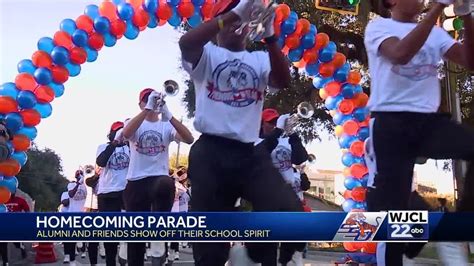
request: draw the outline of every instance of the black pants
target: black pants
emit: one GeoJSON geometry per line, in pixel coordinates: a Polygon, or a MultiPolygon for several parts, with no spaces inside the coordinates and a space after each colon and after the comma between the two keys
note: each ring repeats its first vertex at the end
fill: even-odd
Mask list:
{"type": "Polygon", "coordinates": [[[7,265],[5,264],[8,263],[8,243],[0,243],[0,254],[2,259],[3,265],[7,265]]]}
{"type": "MultiPolygon", "coordinates": [[[[369,211],[393,210],[409,210],[409,201],[411,190],[414,164],[417,157],[423,157],[437,159],[463,159],[471,162],[474,158],[474,131],[450,120],[448,116],[439,114],[427,114],[403,112],[391,113],[374,113],[371,123],[371,134],[375,155],[376,171],[373,183],[369,179],[369,186],[374,187],[368,191],[367,200],[369,211]]],[[[470,166],[465,177],[464,191],[458,210],[463,211],[474,211],[474,169],[470,166]]],[[[403,244],[386,243],[385,251],[377,250],[385,253],[385,265],[402,265],[402,260],[404,248],[403,244]]]]}
{"type": "Polygon", "coordinates": [[[98,249],[99,243],[97,242],[91,242],[89,243],[87,248],[89,257],[90,264],[97,264],[98,253],[98,249]]]}
{"type": "Polygon", "coordinates": [[[170,243],[170,249],[174,250],[175,251],[179,252],[179,243],[177,242],[174,242],[170,243]]]}
{"type": "MultiPolygon", "coordinates": [[[[124,208],[122,190],[117,192],[113,192],[101,194],[98,195],[98,204],[99,212],[119,212],[124,208]]],[[[106,265],[109,266],[116,265],[116,259],[118,248],[119,243],[115,242],[105,242],[104,245],[106,257],[106,265]]],[[[97,252],[94,256],[97,257],[97,252]]]]}
{"type": "MultiPolygon", "coordinates": [[[[290,186],[286,183],[272,163],[270,156],[266,150],[258,150],[251,144],[247,144],[224,138],[203,134],[191,148],[189,158],[189,168],[188,175],[192,185],[192,197],[191,201],[192,211],[210,212],[215,211],[236,211],[235,204],[237,198],[241,197],[251,202],[255,211],[303,211],[301,203],[290,186]]],[[[197,266],[206,265],[204,266],[224,265],[227,260],[230,245],[226,243],[193,243],[193,256],[197,266]]],[[[268,261],[275,256],[267,255],[276,251],[276,243],[247,243],[248,254],[253,261],[268,265],[276,265],[276,261],[268,261]]]]}
{"type": "Polygon", "coordinates": [[[68,243],[63,243],[64,247],[64,253],[65,255],[69,255],[70,259],[70,261],[75,261],[76,247],[76,243],[66,242],[68,243]]]}
{"type": "MultiPolygon", "coordinates": [[[[126,188],[123,195],[126,212],[145,212],[149,211],[166,212],[170,212],[174,202],[175,190],[175,183],[174,179],[168,176],[153,176],[134,181],[128,181],[126,188]]],[[[145,243],[128,243],[127,256],[128,265],[133,266],[144,266],[145,243]]]]}

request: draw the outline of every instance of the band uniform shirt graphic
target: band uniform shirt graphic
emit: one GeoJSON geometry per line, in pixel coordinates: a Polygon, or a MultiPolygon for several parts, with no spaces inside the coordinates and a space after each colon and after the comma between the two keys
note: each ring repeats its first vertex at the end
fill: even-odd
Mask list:
{"type": "MultiPolygon", "coordinates": [[[[73,197],[69,197],[69,206],[67,211],[70,212],[82,212],[83,210],[84,205],[86,201],[87,195],[87,188],[83,181],[78,187],[77,191],[73,197]]],[[[76,182],[70,182],[67,187],[68,192],[74,189],[76,185],[76,182]]]]}
{"type": "Polygon", "coordinates": [[[406,65],[400,65],[394,64],[388,59],[381,55],[379,50],[382,43],[389,38],[395,37],[401,40],[414,29],[417,25],[416,23],[404,23],[385,18],[377,18],[368,24],[365,33],[365,45],[367,50],[369,62],[369,69],[371,77],[371,95],[368,105],[370,111],[375,111],[398,112],[403,111],[425,113],[432,113],[437,112],[441,99],[440,82],[438,78],[438,67],[442,61],[444,55],[456,42],[448,33],[439,27],[434,26],[426,42],[414,57],[406,65]]]}
{"type": "Polygon", "coordinates": [[[152,176],[169,175],[169,145],[172,141],[176,141],[176,132],[170,122],[164,122],[160,121],[152,122],[145,120],[140,126],[135,133],[129,140],[130,144],[130,161],[127,176],[127,180],[138,180],[147,177],[152,176]]]}
{"type": "Polygon", "coordinates": [[[289,138],[284,138],[280,137],[278,140],[278,143],[274,150],[271,153],[271,158],[274,165],[279,171],[283,177],[286,182],[291,185],[294,183],[294,172],[292,166],[291,155],[292,149],[291,151],[291,146],[289,143],[289,138]]]}
{"type": "Polygon", "coordinates": [[[271,67],[268,53],[261,51],[250,52],[246,51],[233,52],[208,42],[204,47],[201,57],[194,69],[190,63],[183,61],[183,67],[190,75],[195,85],[196,101],[196,108],[194,126],[199,132],[224,137],[246,143],[251,143],[257,141],[260,125],[261,113],[263,108],[264,92],[267,87],[271,67]]]}
{"type": "MultiPolygon", "coordinates": [[[[116,147],[109,159],[106,166],[102,170],[99,180],[97,194],[103,194],[113,192],[121,191],[125,189],[126,185],[126,178],[130,161],[130,148],[126,145],[120,147],[116,147]]],[[[108,144],[103,144],[98,147],[97,151],[96,156],[97,157],[105,150],[108,144]]]]}

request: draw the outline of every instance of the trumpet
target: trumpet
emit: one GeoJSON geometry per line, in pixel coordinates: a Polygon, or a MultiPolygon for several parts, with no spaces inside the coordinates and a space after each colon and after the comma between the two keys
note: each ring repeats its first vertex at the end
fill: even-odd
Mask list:
{"type": "Polygon", "coordinates": [[[95,167],[91,165],[86,165],[84,168],[84,175],[85,179],[89,178],[95,175],[95,167]]]}
{"type": "Polygon", "coordinates": [[[266,23],[270,20],[275,12],[277,5],[274,1],[270,1],[267,6],[263,5],[262,0],[253,0],[252,11],[250,17],[250,21],[242,24],[235,32],[236,34],[241,35],[246,26],[249,30],[246,37],[252,41],[256,41],[261,39],[261,35],[266,31],[265,27],[266,23]]]}
{"type": "Polygon", "coordinates": [[[178,94],[179,90],[179,86],[177,82],[173,80],[166,80],[163,84],[163,90],[162,97],[161,97],[157,100],[158,106],[162,107],[165,103],[164,99],[165,99],[166,96],[175,96],[178,94]]]}
{"type": "Polygon", "coordinates": [[[308,102],[301,102],[297,107],[297,113],[290,116],[287,120],[285,124],[285,129],[283,135],[284,136],[288,136],[292,134],[293,133],[297,123],[302,119],[307,119],[311,118],[314,114],[314,107],[308,102]]]}

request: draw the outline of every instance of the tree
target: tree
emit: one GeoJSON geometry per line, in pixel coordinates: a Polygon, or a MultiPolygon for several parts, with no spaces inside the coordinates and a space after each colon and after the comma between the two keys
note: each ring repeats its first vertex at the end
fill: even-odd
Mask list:
{"type": "Polygon", "coordinates": [[[178,164],[176,164],[177,158],[177,153],[173,153],[170,157],[169,162],[170,169],[171,169],[175,170],[177,165],[179,167],[181,166],[188,167],[188,156],[186,155],[179,155],[178,162],[178,164]]]}
{"type": "Polygon", "coordinates": [[[22,167],[21,171],[17,176],[19,183],[19,188],[31,196],[35,201],[36,210],[41,211],[55,211],[60,202],[61,193],[65,191],[68,181],[62,174],[61,159],[54,151],[47,148],[43,150],[38,149],[34,144],[33,147],[27,152],[28,158],[26,165],[22,167]]]}

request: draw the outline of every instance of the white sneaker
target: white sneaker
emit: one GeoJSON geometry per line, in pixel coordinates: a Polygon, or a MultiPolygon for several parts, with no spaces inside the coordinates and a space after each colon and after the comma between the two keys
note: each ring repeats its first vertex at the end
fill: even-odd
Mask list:
{"type": "Polygon", "coordinates": [[[106,254],[105,253],[105,248],[103,243],[101,241],[99,244],[99,256],[102,256],[100,257],[105,258],[106,254]]]}
{"type": "Polygon", "coordinates": [[[86,258],[86,253],[84,251],[81,255],[81,258],[86,258]]]}
{"type": "Polygon", "coordinates": [[[294,264],[292,265],[299,266],[303,266],[303,263],[302,252],[295,251],[295,254],[294,252],[291,262],[294,264]]]}
{"type": "Polygon", "coordinates": [[[76,261],[72,261],[70,264],[70,266],[76,266],[76,261]]]}
{"type": "Polygon", "coordinates": [[[65,255],[64,258],[63,263],[70,263],[70,255],[65,255]]]}
{"type": "Polygon", "coordinates": [[[458,265],[460,266],[469,265],[467,257],[468,259],[467,245],[464,243],[444,242],[440,242],[442,243],[437,243],[438,256],[444,265],[458,265]]]}
{"type": "Polygon", "coordinates": [[[152,249],[148,248],[146,250],[146,255],[147,257],[151,257],[151,250],[152,249]]]}
{"type": "Polygon", "coordinates": [[[179,251],[176,251],[174,256],[174,260],[179,260],[179,251]]]}
{"type": "Polygon", "coordinates": [[[168,257],[170,261],[174,260],[175,254],[176,254],[174,250],[173,249],[169,249],[167,259],[168,257]]]}
{"type": "Polygon", "coordinates": [[[409,259],[408,257],[404,256],[403,257],[403,265],[406,266],[413,266],[417,265],[415,264],[415,260],[413,259],[409,259]]]}

